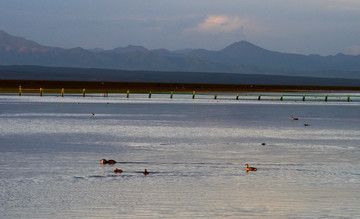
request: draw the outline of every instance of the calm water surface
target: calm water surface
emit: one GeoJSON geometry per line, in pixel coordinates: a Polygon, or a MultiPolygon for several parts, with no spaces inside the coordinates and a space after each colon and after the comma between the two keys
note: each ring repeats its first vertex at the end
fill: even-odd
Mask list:
{"type": "Polygon", "coordinates": [[[140,98],[136,99],[89,97],[59,97],[11,96],[1,95],[0,103],[0,218],[342,218],[360,218],[360,103],[254,101],[214,100],[177,100],[140,98]],[[121,162],[112,166],[99,164],[103,158],[121,162]],[[245,162],[259,169],[255,172],[245,172],[245,162]],[[120,174],[113,173],[114,168],[121,168],[124,172],[120,174]],[[145,176],[141,173],[145,168],[152,173],[145,176]],[[291,116],[299,117],[299,121],[292,121],[291,116]]]}

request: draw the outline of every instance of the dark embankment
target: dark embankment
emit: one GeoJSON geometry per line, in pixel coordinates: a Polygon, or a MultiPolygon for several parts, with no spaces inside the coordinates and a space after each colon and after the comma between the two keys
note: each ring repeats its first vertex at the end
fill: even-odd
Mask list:
{"type": "Polygon", "coordinates": [[[167,92],[171,91],[184,92],[196,91],[203,92],[255,92],[260,91],[264,92],[281,91],[312,91],[331,90],[338,91],[342,90],[347,91],[360,91],[360,79],[325,78],[309,77],[300,77],[269,75],[236,74],[224,73],[184,72],[160,72],[138,71],[130,71],[103,69],[62,68],[35,66],[0,66],[0,88],[13,89],[17,89],[20,85],[24,89],[59,89],[63,88],[68,89],[84,89],[97,91],[122,92],[128,90],[135,92],[167,92]]]}
{"type": "Polygon", "coordinates": [[[242,85],[220,84],[212,84],[168,83],[145,83],[123,82],[99,82],[77,81],[48,81],[26,80],[0,80],[0,91],[5,92],[17,92],[20,85],[23,90],[32,90],[37,93],[39,88],[47,89],[56,92],[62,88],[78,92],[85,88],[87,92],[125,92],[129,90],[132,92],[172,92],[170,91],[179,92],[190,92],[194,91],[201,92],[285,92],[308,91],[360,91],[360,87],[326,86],[312,86],[290,85],[242,85]]]}

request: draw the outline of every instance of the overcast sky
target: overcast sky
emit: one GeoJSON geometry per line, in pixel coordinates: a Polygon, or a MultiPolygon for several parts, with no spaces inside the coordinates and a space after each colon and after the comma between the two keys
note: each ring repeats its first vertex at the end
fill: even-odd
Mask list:
{"type": "Polygon", "coordinates": [[[70,48],[79,46],[88,49],[97,47],[107,49],[131,45],[141,45],[149,49],[165,48],[171,50],[190,48],[202,48],[212,50],[219,50],[237,41],[246,40],[264,48],[277,51],[305,54],[335,55],[339,52],[350,54],[360,54],[360,0],[0,0],[0,29],[14,35],[33,40],[43,45],[70,48]]]}

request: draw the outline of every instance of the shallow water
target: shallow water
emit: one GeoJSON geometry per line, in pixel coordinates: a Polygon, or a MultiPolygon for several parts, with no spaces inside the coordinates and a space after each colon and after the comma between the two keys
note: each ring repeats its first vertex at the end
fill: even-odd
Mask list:
{"type": "Polygon", "coordinates": [[[128,99],[121,97],[55,97],[15,96],[1,95],[0,100],[0,200],[0,218],[226,218],[319,218],[360,217],[360,102],[275,102],[269,101],[196,99],[138,98],[128,99]],[[103,157],[121,162],[112,166],[99,164],[103,157]],[[245,172],[245,162],[259,169],[255,172],[245,172]],[[113,173],[113,168],[121,168],[124,172],[120,174],[113,173]],[[145,168],[152,173],[145,176],[141,173],[145,168]],[[299,117],[299,121],[292,121],[291,116],[299,117]]]}

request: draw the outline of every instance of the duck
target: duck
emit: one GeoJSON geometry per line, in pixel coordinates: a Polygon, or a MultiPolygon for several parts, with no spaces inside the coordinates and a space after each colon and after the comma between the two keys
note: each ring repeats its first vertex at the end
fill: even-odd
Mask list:
{"type": "Polygon", "coordinates": [[[92,116],[94,116],[95,115],[92,111],[92,116]]]}
{"type": "Polygon", "coordinates": [[[122,173],[124,171],[121,169],[115,168],[114,171],[116,173],[122,173]]]}
{"type": "Polygon", "coordinates": [[[144,169],[143,173],[144,175],[148,175],[150,173],[146,170],[148,169],[144,169]]]}
{"type": "Polygon", "coordinates": [[[296,120],[300,120],[296,117],[293,117],[292,115],[292,119],[293,121],[296,120]]]}
{"type": "Polygon", "coordinates": [[[310,124],[306,124],[305,122],[304,126],[310,126],[310,124]]]}
{"type": "Polygon", "coordinates": [[[249,167],[249,165],[247,164],[245,164],[247,173],[249,171],[257,171],[257,168],[253,167],[249,167]]]}
{"type": "Polygon", "coordinates": [[[116,163],[118,163],[114,160],[110,160],[102,159],[101,162],[102,166],[103,165],[109,164],[112,165],[116,163]]]}

